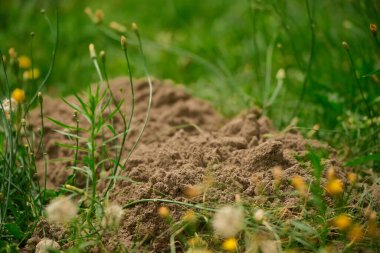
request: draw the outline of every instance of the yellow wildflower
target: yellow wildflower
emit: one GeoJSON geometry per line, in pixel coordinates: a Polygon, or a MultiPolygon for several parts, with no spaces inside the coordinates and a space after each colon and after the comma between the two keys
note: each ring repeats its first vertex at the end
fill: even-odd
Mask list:
{"type": "Polygon", "coordinates": [[[304,180],[301,176],[294,176],[291,181],[292,186],[303,195],[305,195],[307,193],[307,189],[306,184],[304,180]]]}
{"type": "Polygon", "coordinates": [[[202,238],[197,235],[195,235],[195,236],[189,239],[188,241],[188,245],[192,248],[198,248],[205,247],[207,246],[207,242],[205,242],[202,238]]]}
{"type": "Polygon", "coordinates": [[[189,186],[185,188],[184,193],[188,198],[193,198],[198,196],[202,194],[204,189],[202,188],[205,188],[201,185],[192,185],[194,186],[189,186]]]}
{"type": "Polygon", "coordinates": [[[283,171],[281,167],[282,166],[276,166],[272,168],[272,173],[275,180],[281,180],[283,175],[283,171]]]}
{"type": "Polygon", "coordinates": [[[376,238],[378,233],[377,224],[377,213],[374,211],[372,211],[369,216],[368,224],[368,228],[367,232],[370,237],[375,238],[376,238]]]}
{"type": "Polygon", "coordinates": [[[11,58],[16,59],[17,57],[17,53],[15,49],[14,48],[10,48],[8,52],[10,57],[11,58]]]}
{"type": "Polygon", "coordinates": [[[347,178],[350,184],[352,185],[356,183],[357,179],[357,174],[352,172],[350,172],[347,174],[347,178]]]}
{"type": "Polygon", "coordinates": [[[208,248],[191,248],[187,251],[185,252],[188,253],[213,253],[212,251],[207,249],[208,248]]]}
{"type": "Polygon", "coordinates": [[[362,226],[358,224],[354,224],[349,231],[347,235],[347,236],[350,241],[355,243],[363,239],[364,233],[363,228],[362,226]]]}
{"type": "Polygon", "coordinates": [[[226,251],[231,252],[235,252],[237,250],[238,246],[237,240],[234,238],[229,238],[225,240],[224,241],[222,245],[222,248],[226,251]]]}
{"type": "Polygon", "coordinates": [[[160,208],[159,206],[158,212],[157,210],[159,216],[163,218],[166,218],[170,216],[170,212],[169,208],[165,206],[161,206],[160,208]]]}
{"type": "Polygon", "coordinates": [[[352,219],[346,214],[341,214],[339,215],[333,219],[333,224],[339,229],[343,231],[349,228],[352,222],[352,219]]]}
{"type": "Polygon", "coordinates": [[[32,68],[34,69],[30,69],[26,71],[24,71],[23,76],[24,80],[31,80],[34,76],[34,79],[37,79],[40,75],[40,70],[37,68],[32,68]]]}
{"type": "Polygon", "coordinates": [[[330,195],[336,196],[342,194],[344,190],[344,186],[342,181],[339,179],[333,179],[328,181],[326,185],[326,192],[330,195]]]}
{"type": "Polygon", "coordinates": [[[31,67],[31,60],[26,56],[20,56],[18,59],[19,63],[19,67],[23,69],[27,69],[31,67]]]}
{"type": "Polygon", "coordinates": [[[193,224],[197,222],[197,217],[194,211],[190,210],[186,212],[182,218],[183,221],[193,224]]]}
{"type": "Polygon", "coordinates": [[[12,93],[11,97],[16,101],[21,104],[24,101],[25,97],[25,91],[21,89],[17,88],[12,92],[12,93]]]}

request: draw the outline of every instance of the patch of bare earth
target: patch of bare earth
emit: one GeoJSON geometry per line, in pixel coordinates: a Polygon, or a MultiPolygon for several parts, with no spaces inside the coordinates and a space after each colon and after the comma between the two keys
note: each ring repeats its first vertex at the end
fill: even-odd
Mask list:
{"type": "MultiPolygon", "coordinates": [[[[210,207],[217,207],[225,203],[233,202],[238,194],[244,202],[260,206],[282,206],[291,210],[298,202],[294,195],[285,193],[292,190],[287,180],[296,174],[310,178],[310,167],[301,163],[295,158],[304,156],[307,151],[307,145],[323,147],[318,142],[305,140],[297,131],[279,132],[274,129],[270,120],[255,110],[248,111],[228,121],[219,116],[208,103],[192,97],[180,86],[165,82],[154,81],[153,105],[149,122],[140,144],[132,155],[121,175],[134,180],[119,180],[110,195],[111,201],[124,205],[134,200],[156,198],[161,198],[192,203],[200,203],[210,207]],[[204,195],[188,198],[185,193],[188,188],[211,178],[213,182],[204,195]],[[272,168],[279,165],[283,170],[285,180],[280,189],[283,194],[274,194],[272,168]]],[[[117,234],[111,238],[107,238],[110,247],[117,241],[129,246],[134,242],[144,240],[143,251],[168,252],[170,231],[166,222],[157,215],[157,208],[163,204],[150,202],[136,205],[126,209],[125,217],[117,234]]],[[[73,152],[57,146],[58,142],[74,143],[53,130],[60,128],[45,119],[45,135],[43,143],[49,158],[48,175],[48,185],[53,188],[64,183],[71,171],[73,152]],[[72,160],[61,160],[69,157],[72,160]]],[[[145,116],[148,98],[148,83],[144,81],[135,81],[135,114],[132,124],[132,131],[128,134],[124,157],[128,152],[137,136],[145,116]]],[[[74,126],[73,111],[58,99],[44,98],[44,114],[74,126]]],[[[125,111],[128,115],[130,106],[129,83],[127,78],[119,78],[111,82],[111,87],[117,99],[126,99],[125,111]]],[[[39,114],[37,110],[31,113],[29,121],[36,130],[40,125],[39,114]]],[[[169,205],[174,217],[179,218],[183,215],[185,207],[169,205]]],[[[120,117],[115,117],[114,122],[119,133],[124,129],[120,117]]],[[[331,149],[331,159],[326,164],[340,167],[333,157],[334,153],[331,149]]],[[[43,162],[39,160],[39,172],[42,181],[43,171],[43,162]]],[[[81,116],[80,127],[88,126],[81,116]]],[[[100,182],[99,191],[104,190],[105,182],[100,182]]],[[[78,104],[74,98],[70,97],[66,100],[78,104]]],[[[114,155],[110,150],[108,155],[114,155]]],[[[105,134],[110,137],[110,133],[105,134]]]]}

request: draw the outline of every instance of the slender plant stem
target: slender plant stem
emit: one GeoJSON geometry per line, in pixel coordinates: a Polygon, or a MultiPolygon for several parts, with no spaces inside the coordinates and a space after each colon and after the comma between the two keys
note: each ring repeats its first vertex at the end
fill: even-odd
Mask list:
{"type": "MultiPolygon", "coordinates": [[[[123,122],[124,128],[121,145],[119,149],[119,153],[115,156],[116,163],[114,163],[114,166],[111,173],[112,177],[111,181],[110,181],[106,190],[103,196],[107,196],[109,191],[114,185],[115,179],[116,181],[115,177],[114,177],[120,164],[120,162],[124,147],[127,135],[129,129],[130,123],[127,124],[125,116],[120,109],[120,107],[117,103],[112,91],[110,87],[108,76],[106,70],[106,66],[104,61],[103,65],[103,71],[107,85],[109,91],[114,104],[118,109],[120,116],[121,117],[123,122]]],[[[132,79],[132,75],[128,64],[128,67],[130,75],[130,83],[132,79]]],[[[134,107],[134,97],[133,95],[132,99],[133,109],[134,107]]],[[[132,85],[132,90],[133,88],[133,83],[132,85]]],[[[131,122],[131,117],[130,120],[131,122]]]]}
{"type": "MultiPolygon", "coordinates": [[[[352,74],[354,78],[356,85],[358,88],[360,92],[362,99],[366,106],[367,112],[367,114],[373,124],[372,119],[372,110],[364,94],[364,92],[358,77],[356,73],[355,63],[354,63],[352,55],[350,51],[349,47],[345,47],[349,60],[351,67],[352,74]]],[[[352,99],[354,99],[353,97],[352,99]]]]}
{"type": "MultiPolygon", "coordinates": [[[[131,129],[130,128],[130,126],[133,118],[134,112],[135,102],[134,91],[132,74],[130,66],[130,63],[128,55],[127,47],[126,47],[124,48],[123,49],[124,53],[127,63],[128,70],[130,83],[131,95],[131,111],[129,121],[128,119],[127,130],[131,129]]],[[[123,165],[123,169],[125,167],[126,161],[123,165]]]]}
{"type": "Polygon", "coordinates": [[[310,6],[309,4],[309,0],[305,0],[307,11],[311,33],[311,45],[309,58],[305,75],[302,86],[302,90],[296,106],[289,120],[291,120],[298,115],[299,111],[304,99],[305,93],[306,95],[307,85],[310,77],[312,65],[314,59],[315,49],[315,38],[316,40],[315,31],[315,26],[311,12],[310,6]]]}
{"type": "Polygon", "coordinates": [[[259,48],[258,48],[256,32],[257,28],[257,22],[256,22],[258,14],[255,12],[252,0],[247,0],[248,4],[249,13],[251,21],[252,41],[253,54],[254,62],[254,68],[257,82],[260,83],[261,79],[261,75],[260,70],[261,70],[260,65],[259,48]]]}
{"type": "MultiPolygon", "coordinates": [[[[25,118],[34,102],[37,98],[38,94],[42,89],[43,88],[50,77],[55,64],[55,60],[59,42],[59,13],[57,5],[56,8],[56,32],[54,46],[52,53],[51,61],[50,64],[49,69],[45,77],[41,83],[38,87],[36,92],[27,105],[24,112],[24,117],[22,118],[25,118]]],[[[50,21],[49,22],[49,26],[51,26],[50,21]]],[[[48,20],[47,16],[45,16],[47,20],[48,20]]]]}
{"type": "Polygon", "coordinates": [[[149,93],[148,106],[145,119],[143,125],[143,126],[136,140],[128,154],[124,163],[123,167],[124,169],[127,162],[128,162],[130,157],[137,146],[143,134],[150,116],[152,100],[152,94],[153,92],[152,83],[149,72],[148,71],[146,59],[144,53],[140,36],[138,29],[135,33],[137,37],[139,44],[140,53],[141,53],[143,60],[144,71],[146,76],[147,76],[149,87],[149,93]]]}
{"type": "MultiPolygon", "coordinates": [[[[9,157],[8,178],[8,182],[6,195],[5,199],[3,217],[1,218],[0,227],[0,232],[2,231],[3,225],[3,221],[5,221],[5,218],[7,214],[8,205],[10,193],[10,188],[12,181],[12,172],[14,164],[13,158],[14,160],[13,154],[14,150],[13,149],[13,142],[12,123],[14,115],[13,114],[12,104],[10,94],[10,88],[9,81],[6,70],[2,52],[0,50],[0,55],[2,63],[6,86],[6,94],[10,104],[10,119],[9,121],[5,119],[5,120],[7,127],[6,134],[7,132],[7,139],[9,146],[9,157]]],[[[4,108],[2,104],[1,102],[2,111],[4,112],[4,108]]]]}
{"type": "MultiPolygon", "coordinates": [[[[79,137],[78,139],[79,133],[79,122],[78,113],[76,110],[74,113],[74,119],[76,123],[75,131],[76,133],[77,138],[76,139],[76,145],[74,157],[74,165],[76,168],[77,164],[77,160],[79,147],[79,137]]],[[[74,177],[75,179],[75,176],[74,177]]]]}

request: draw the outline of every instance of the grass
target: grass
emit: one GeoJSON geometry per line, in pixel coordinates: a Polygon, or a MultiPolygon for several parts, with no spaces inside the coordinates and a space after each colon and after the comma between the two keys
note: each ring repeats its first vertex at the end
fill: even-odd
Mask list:
{"type": "MultiPolygon", "coordinates": [[[[295,1],[291,3],[284,1],[259,1],[249,0],[238,4],[228,1],[206,1],[187,3],[169,0],[162,2],[114,2],[110,3],[92,2],[90,7],[103,9],[105,16],[103,23],[106,28],[111,21],[117,21],[126,26],[136,20],[144,29],[143,39],[152,75],[161,79],[169,78],[186,85],[193,94],[211,101],[224,115],[231,116],[255,104],[261,106],[279,128],[285,127],[294,116],[298,116],[300,129],[306,132],[316,124],[320,125],[319,137],[342,150],[342,140],[355,148],[346,151],[350,157],[365,156],[368,151],[367,139],[372,133],[358,134],[347,128],[344,122],[367,116],[368,104],[376,113],[378,105],[378,78],[362,77],[378,69],[378,46],[371,33],[368,25],[379,23],[379,6],[376,1],[346,2],[295,1]],[[276,88],[275,75],[280,68],[286,70],[286,78],[274,101],[269,101],[276,88]],[[356,73],[353,77],[351,62],[342,46],[342,40],[348,43],[356,73]],[[155,11],[161,6],[165,6],[158,17],[155,11]],[[362,93],[358,93],[358,77],[362,93]]],[[[86,59],[87,45],[95,40],[100,49],[107,48],[110,77],[124,74],[122,54],[108,46],[119,41],[104,36],[84,13],[85,3],[69,0],[59,6],[62,12],[61,33],[62,39],[59,49],[59,60],[47,87],[50,94],[72,94],[88,86],[91,62],[86,59]],[[81,29],[74,29],[77,24],[81,24],[81,29]]],[[[45,7],[48,16],[53,16],[51,4],[41,1],[30,1],[20,9],[18,2],[7,3],[2,10],[3,22],[7,32],[0,34],[0,39],[5,42],[3,48],[16,47],[23,55],[30,55],[29,49],[19,41],[30,41],[29,32],[34,30],[34,58],[43,73],[47,71],[50,45],[44,36],[49,29],[42,18],[36,18],[40,9],[45,7]]],[[[143,76],[142,60],[138,56],[138,44],[129,51],[135,64],[132,69],[136,76],[143,76]]],[[[89,80],[96,80],[96,74],[92,73],[89,80]]]]}
{"type": "MultiPolygon", "coordinates": [[[[68,223],[69,238],[65,239],[73,243],[72,252],[93,247],[105,249],[101,238],[112,231],[106,215],[120,215],[111,212],[107,200],[121,167],[127,163],[143,132],[149,118],[151,98],[143,127],[135,144],[128,154],[122,153],[133,115],[124,115],[120,109],[124,102],[117,103],[110,92],[108,78],[125,74],[125,61],[130,77],[133,97],[132,75],[172,79],[179,83],[185,83],[193,95],[209,100],[224,116],[231,117],[256,105],[281,129],[292,127],[329,143],[337,150],[340,158],[360,175],[380,170],[379,135],[379,38],[373,24],[380,24],[380,5],[375,1],[267,1],[249,0],[240,2],[203,0],[190,2],[170,0],[141,2],[95,1],[90,3],[93,10],[101,7],[106,17],[96,24],[84,12],[87,3],[70,0],[59,3],[60,20],[55,24],[54,3],[33,0],[26,3],[15,1],[4,2],[0,12],[4,29],[0,36],[2,54],[7,55],[7,64],[1,63],[4,70],[0,80],[2,99],[16,97],[10,92],[17,88],[24,88],[27,103],[10,110],[10,121],[2,103],[2,119],[0,177],[0,212],[1,251],[12,252],[29,238],[43,212],[43,207],[58,196],[70,194],[80,198],[79,215],[68,223]],[[87,91],[87,100],[77,95],[79,107],[71,105],[76,114],[84,115],[89,124],[89,137],[82,136],[83,129],[78,124],[71,126],[52,119],[59,126],[74,132],[61,132],[74,140],[73,174],[65,186],[56,192],[47,190],[36,182],[36,156],[46,156],[42,143],[43,125],[37,136],[32,137],[22,120],[32,106],[43,106],[42,90],[52,94],[73,94],[85,89],[89,83],[99,79],[98,89],[87,91]],[[112,174],[106,195],[100,197],[97,192],[98,174],[106,160],[112,165],[112,174]],[[19,54],[31,58],[30,68],[40,69],[29,73],[29,78],[22,78],[24,69],[18,69],[17,57],[5,53],[13,46],[19,54]],[[120,146],[115,146],[113,156],[102,155],[99,139],[104,141],[105,131],[110,131],[115,139],[120,141],[120,146]],[[123,118],[124,132],[116,133],[113,127],[113,117],[117,113],[123,118]],[[107,27],[110,21],[118,21],[129,30],[120,34],[107,27]],[[86,186],[83,190],[73,186],[78,173],[85,174],[86,186]],[[85,142],[86,155],[82,164],[78,160],[79,141],[85,142]],[[91,46],[89,59],[87,46],[95,40],[97,49],[107,49],[107,62],[104,53],[97,54],[91,46]],[[112,103],[115,108],[105,120],[103,116],[112,103]],[[116,45],[120,43],[120,35],[125,35],[129,40],[121,40],[122,52],[116,45]],[[128,25],[133,21],[137,21],[142,31],[128,25]],[[53,35],[59,31],[60,41],[53,35]]],[[[379,248],[376,232],[378,218],[368,190],[361,191],[360,182],[348,179],[347,188],[343,188],[343,178],[338,178],[332,171],[323,182],[323,152],[311,150],[304,162],[309,165],[313,179],[307,182],[302,178],[288,182],[279,177],[280,184],[292,184],[296,190],[292,193],[302,204],[294,208],[292,217],[279,218],[284,210],[263,206],[259,208],[238,201],[230,206],[242,210],[243,216],[239,230],[228,238],[215,239],[210,220],[220,209],[161,199],[144,199],[125,204],[124,208],[148,202],[159,202],[189,207],[195,211],[193,221],[185,218],[175,220],[168,211],[162,218],[168,220],[171,230],[171,252],[175,252],[177,239],[190,252],[207,252],[206,248],[237,252],[247,249],[273,252],[287,250],[313,251],[317,248],[326,250],[334,244],[342,252],[354,252],[359,248],[368,247],[374,250],[379,248]],[[190,236],[198,243],[192,244],[190,236]]],[[[379,182],[375,173],[373,177],[362,176],[371,183],[379,182]]],[[[117,249],[122,252],[133,252],[119,244],[117,249]]]]}

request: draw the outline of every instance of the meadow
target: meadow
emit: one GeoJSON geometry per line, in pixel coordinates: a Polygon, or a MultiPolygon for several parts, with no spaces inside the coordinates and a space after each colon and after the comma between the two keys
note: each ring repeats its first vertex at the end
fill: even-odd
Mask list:
{"type": "Polygon", "coordinates": [[[380,23],[380,4],[376,1],[271,1],[250,0],[242,1],[181,1],[173,0],[151,1],[31,1],[1,1],[1,20],[0,47],[2,59],[0,81],[1,88],[0,237],[0,252],[314,252],[378,252],[380,247],[378,229],[380,153],[379,139],[380,41],[377,28],[380,23]]]}

